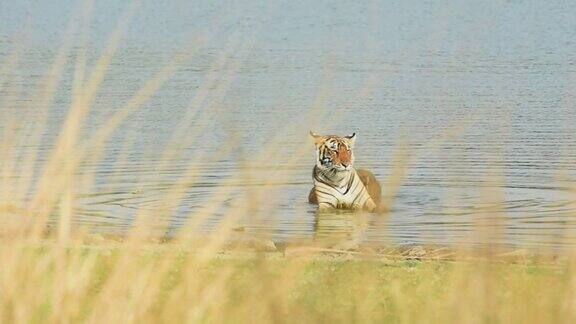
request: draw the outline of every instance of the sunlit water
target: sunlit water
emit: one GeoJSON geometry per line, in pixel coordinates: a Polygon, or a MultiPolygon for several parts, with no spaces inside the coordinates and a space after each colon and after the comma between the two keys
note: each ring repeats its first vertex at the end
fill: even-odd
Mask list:
{"type": "MultiPolygon", "coordinates": [[[[539,1],[445,4],[418,1],[377,4],[334,3],[329,1],[262,3],[180,4],[145,2],[138,8],[106,75],[86,126],[85,136],[106,125],[106,120],[179,52],[190,52],[201,38],[206,44],[181,65],[170,80],[114,133],[101,161],[83,164],[81,172],[96,175],[93,187],[79,192],[77,222],[94,226],[101,232],[121,232],[131,225],[137,212],[146,211],[164,221],[166,199],[176,182],[188,183],[186,193],[167,218],[172,233],[226,187],[231,193],[202,225],[207,231],[216,227],[236,197],[266,187],[266,195],[250,217],[242,216],[238,224],[245,232],[271,236],[275,241],[352,238],[371,243],[413,243],[464,244],[493,241],[518,246],[565,246],[575,243],[570,238],[576,228],[574,184],[576,145],[573,79],[576,27],[576,9],[570,1],[547,4],[539,1]],[[400,146],[408,148],[407,174],[388,216],[341,213],[319,214],[307,201],[314,158],[313,145],[306,136],[308,128],[320,133],[357,133],[356,165],[372,170],[385,186],[389,181],[400,146]],[[173,139],[175,132],[181,125],[187,131],[173,139]],[[165,154],[175,142],[177,155],[165,154]],[[191,168],[198,178],[186,174],[191,168]]],[[[22,47],[21,62],[6,73],[6,81],[1,88],[3,130],[9,115],[25,122],[37,113],[33,92],[48,73],[74,5],[64,1],[60,4],[0,3],[0,64],[6,62],[19,43],[22,47]]],[[[71,54],[49,115],[42,142],[21,150],[41,152],[40,159],[49,151],[69,106],[75,56],[71,54]]],[[[90,68],[99,56],[125,7],[98,2],[94,9],[87,56],[90,68]]]]}

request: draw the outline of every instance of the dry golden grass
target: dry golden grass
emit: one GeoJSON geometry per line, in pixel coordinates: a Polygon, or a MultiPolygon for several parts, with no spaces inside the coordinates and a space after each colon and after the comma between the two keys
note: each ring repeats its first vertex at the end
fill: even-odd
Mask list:
{"type": "Polygon", "coordinates": [[[476,322],[569,323],[576,319],[574,300],[574,272],[572,264],[566,260],[541,260],[520,256],[513,261],[478,257],[465,260],[422,260],[398,253],[350,253],[318,252],[302,249],[284,253],[248,252],[236,249],[205,254],[202,244],[155,243],[146,241],[128,242],[72,240],[65,244],[50,240],[35,243],[11,237],[2,239],[0,255],[2,266],[0,281],[0,316],[3,322],[96,322],[100,323],[157,322],[416,322],[444,323],[449,322],[476,322]]]}

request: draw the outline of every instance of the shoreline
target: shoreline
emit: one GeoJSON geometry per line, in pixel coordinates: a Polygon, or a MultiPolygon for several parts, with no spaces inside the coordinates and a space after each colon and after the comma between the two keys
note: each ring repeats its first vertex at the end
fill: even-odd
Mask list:
{"type": "Polygon", "coordinates": [[[121,250],[126,248],[160,253],[165,252],[201,254],[203,249],[209,249],[214,256],[228,258],[247,258],[258,257],[286,259],[297,258],[307,258],[325,260],[347,260],[401,262],[410,261],[424,262],[428,261],[463,262],[485,261],[514,264],[556,264],[568,261],[574,255],[571,250],[532,249],[497,246],[473,247],[454,247],[438,245],[421,245],[417,244],[399,245],[353,244],[345,241],[338,244],[328,244],[321,242],[275,242],[271,240],[248,235],[238,235],[222,237],[216,237],[208,235],[185,240],[177,239],[167,240],[155,237],[133,237],[116,235],[86,234],[63,241],[52,235],[36,240],[31,240],[19,237],[10,238],[5,236],[0,236],[0,241],[6,245],[27,245],[33,247],[63,247],[69,249],[121,250]]]}

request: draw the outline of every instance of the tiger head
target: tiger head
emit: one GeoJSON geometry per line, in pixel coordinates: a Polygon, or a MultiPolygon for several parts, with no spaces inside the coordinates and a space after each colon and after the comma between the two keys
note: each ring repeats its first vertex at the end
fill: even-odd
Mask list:
{"type": "Polygon", "coordinates": [[[353,149],[356,137],[355,132],[351,135],[342,137],[333,135],[322,136],[310,131],[310,135],[313,137],[316,148],[317,157],[316,164],[318,168],[325,170],[344,171],[348,171],[352,169],[354,161],[353,149]]]}

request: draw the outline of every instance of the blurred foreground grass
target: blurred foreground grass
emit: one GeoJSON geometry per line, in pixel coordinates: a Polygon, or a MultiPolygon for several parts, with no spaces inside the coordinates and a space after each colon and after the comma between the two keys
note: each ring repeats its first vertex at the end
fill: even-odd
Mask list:
{"type": "Polygon", "coordinates": [[[568,257],[539,259],[533,256],[502,258],[482,255],[467,261],[458,257],[442,258],[411,257],[389,250],[387,254],[371,253],[338,253],[311,251],[302,248],[280,252],[267,253],[246,249],[223,250],[209,255],[202,253],[203,249],[169,243],[115,241],[83,242],[79,241],[64,245],[51,240],[35,243],[10,239],[3,240],[0,250],[2,269],[0,273],[0,318],[3,323],[77,322],[110,323],[187,322],[408,322],[427,323],[467,322],[508,323],[570,323],[576,320],[576,307],[574,296],[576,281],[574,268],[568,257]]]}

